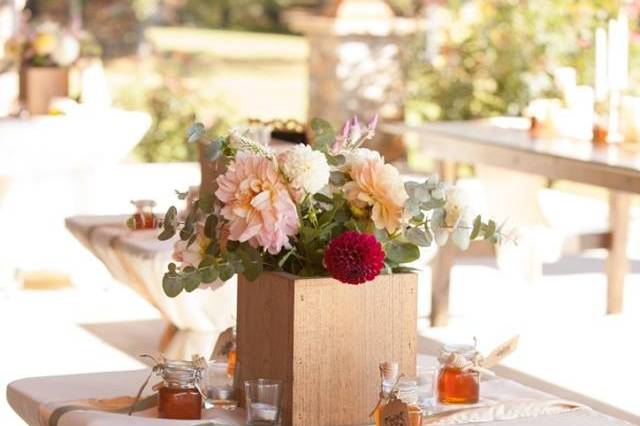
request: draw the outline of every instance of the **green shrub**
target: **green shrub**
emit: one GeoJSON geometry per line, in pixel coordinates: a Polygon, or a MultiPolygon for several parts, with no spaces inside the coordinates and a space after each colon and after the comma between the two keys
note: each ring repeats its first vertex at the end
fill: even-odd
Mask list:
{"type": "Polygon", "coordinates": [[[408,104],[408,116],[417,121],[430,120],[466,119],[503,114],[519,114],[532,97],[548,95],[553,89],[551,74],[557,66],[573,66],[578,70],[579,84],[591,84],[593,76],[594,49],[593,45],[594,31],[597,26],[606,26],[607,19],[617,13],[617,0],[574,0],[560,4],[554,0],[519,1],[513,0],[480,0],[472,1],[448,0],[449,18],[439,34],[442,41],[436,54],[427,60],[419,54],[424,51],[424,45],[418,47],[415,61],[410,72],[410,94],[408,104]]]}

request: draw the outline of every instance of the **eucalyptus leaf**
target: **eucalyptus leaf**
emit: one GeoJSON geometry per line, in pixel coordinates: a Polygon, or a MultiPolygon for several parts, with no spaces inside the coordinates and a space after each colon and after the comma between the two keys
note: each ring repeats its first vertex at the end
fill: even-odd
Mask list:
{"type": "Polygon", "coordinates": [[[176,228],[177,224],[177,214],[178,214],[177,210],[175,206],[171,206],[167,211],[164,218],[163,225],[166,229],[166,227],[176,228]]]}
{"type": "Polygon", "coordinates": [[[191,292],[198,288],[200,284],[200,277],[198,271],[193,267],[190,266],[183,269],[182,283],[186,292],[191,292]]]}
{"type": "Polygon", "coordinates": [[[420,202],[427,202],[431,198],[430,191],[424,184],[423,184],[416,186],[413,192],[414,196],[415,199],[420,202]]]}
{"type": "Polygon", "coordinates": [[[328,163],[332,166],[340,166],[344,164],[346,160],[345,156],[341,154],[339,154],[334,156],[332,155],[327,155],[327,159],[328,163]]]}
{"type": "Polygon", "coordinates": [[[413,198],[414,196],[414,192],[419,183],[414,181],[408,181],[404,183],[405,190],[410,198],[413,198]]]}
{"type": "Polygon", "coordinates": [[[436,189],[439,183],[440,183],[439,178],[437,175],[431,175],[424,183],[425,186],[430,190],[436,189]]]}
{"type": "Polygon", "coordinates": [[[193,234],[189,239],[187,243],[186,248],[189,248],[197,239],[197,234],[193,234]]]}
{"type": "Polygon", "coordinates": [[[346,174],[342,172],[338,171],[333,171],[330,173],[330,177],[329,179],[330,183],[336,186],[338,186],[342,185],[346,183],[346,174]]]}
{"type": "Polygon", "coordinates": [[[161,233],[159,234],[157,238],[161,241],[165,241],[170,239],[175,235],[176,231],[174,228],[169,227],[165,227],[161,233]]]}
{"type": "Polygon", "coordinates": [[[216,229],[218,222],[218,218],[216,215],[212,214],[206,218],[204,228],[204,234],[207,238],[211,239],[215,239],[216,237],[216,229]]]}
{"type": "Polygon", "coordinates": [[[477,238],[481,230],[482,226],[482,222],[481,215],[478,215],[475,219],[473,223],[473,226],[472,231],[470,235],[470,239],[473,240],[477,238]]]}
{"type": "Polygon", "coordinates": [[[208,266],[198,270],[201,282],[206,283],[211,283],[218,279],[219,273],[218,275],[218,270],[213,266],[208,266]]]}
{"type": "Polygon", "coordinates": [[[204,159],[209,160],[217,160],[222,153],[222,146],[223,142],[220,138],[216,138],[205,145],[202,154],[204,159]]]}
{"type": "Polygon", "coordinates": [[[192,143],[196,142],[201,138],[204,136],[206,129],[205,131],[205,126],[201,123],[197,122],[197,123],[192,124],[187,131],[187,141],[188,143],[192,143]]]}
{"type": "Polygon", "coordinates": [[[162,282],[163,289],[166,295],[171,298],[175,297],[181,293],[184,288],[184,286],[178,274],[174,272],[169,272],[164,275],[162,282]]]}
{"type": "Polygon", "coordinates": [[[418,213],[409,219],[409,223],[416,226],[421,224],[424,222],[425,218],[425,216],[423,212],[419,211],[418,213]]]}
{"type": "Polygon", "coordinates": [[[335,221],[339,223],[343,223],[349,220],[351,216],[350,215],[345,209],[340,209],[336,211],[334,218],[335,221]]]}
{"type": "Polygon", "coordinates": [[[179,234],[182,241],[185,241],[190,240],[192,244],[191,238],[196,236],[194,233],[195,231],[193,226],[186,226],[186,225],[181,229],[179,234]]]}
{"type": "Polygon", "coordinates": [[[335,131],[330,124],[326,121],[319,118],[313,118],[311,121],[311,127],[314,132],[315,139],[314,137],[315,148],[323,152],[328,152],[330,147],[335,140],[336,135],[335,131]]]}
{"type": "Polygon", "coordinates": [[[227,264],[221,266],[219,270],[219,278],[223,281],[227,281],[232,277],[235,275],[235,271],[227,264]]]}
{"type": "Polygon", "coordinates": [[[252,247],[247,245],[242,250],[238,252],[243,264],[243,275],[250,281],[254,280],[263,272],[263,267],[262,258],[258,250],[252,247]]]}
{"type": "Polygon", "coordinates": [[[409,198],[405,203],[405,209],[410,216],[416,216],[420,214],[421,212],[421,208],[420,204],[417,200],[413,198],[409,198]]]}
{"type": "Polygon", "coordinates": [[[484,230],[484,239],[491,239],[494,235],[496,231],[496,225],[495,221],[491,220],[489,220],[484,230]]]}
{"type": "Polygon", "coordinates": [[[214,195],[212,194],[201,194],[201,195],[198,201],[198,206],[200,210],[206,213],[210,213],[213,211],[214,203],[214,195]]]}
{"type": "Polygon", "coordinates": [[[441,209],[439,208],[445,207],[444,206],[446,202],[444,199],[438,199],[432,198],[428,201],[420,204],[421,209],[426,210],[441,209]]]}
{"type": "Polygon", "coordinates": [[[409,228],[405,233],[406,238],[411,242],[419,246],[426,247],[430,246],[431,241],[424,231],[418,228],[409,228]]]}
{"type": "Polygon", "coordinates": [[[183,192],[176,190],[174,190],[178,199],[180,200],[184,200],[188,197],[189,193],[188,191],[183,192]]]}
{"type": "Polygon", "coordinates": [[[333,199],[330,197],[324,194],[320,193],[317,193],[313,195],[313,197],[316,201],[321,202],[327,204],[333,204],[333,199]]]}
{"type": "Polygon", "coordinates": [[[398,266],[393,268],[392,267],[392,272],[395,273],[415,273],[419,270],[418,269],[410,267],[404,266],[398,266]]]}
{"type": "Polygon", "coordinates": [[[389,239],[389,233],[385,230],[387,229],[380,229],[376,227],[374,227],[373,233],[377,240],[382,243],[386,243],[389,239]]]}
{"type": "Polygon", "coordinates": [[[385,251],[387,259],[398,264],[407,263],[417,260],[420,256],[420,252],[418,247],[416,244],[408,242],[401,242],[396,240],[389,243],[385,246],[385,251]]]}

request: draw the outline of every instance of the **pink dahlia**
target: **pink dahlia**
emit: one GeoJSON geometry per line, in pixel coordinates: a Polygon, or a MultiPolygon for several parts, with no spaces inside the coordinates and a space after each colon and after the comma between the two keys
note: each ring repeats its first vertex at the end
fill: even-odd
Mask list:
{"type": "Polygon", "coordinates": [[[289,237],[297,234],[299,227],[298,218],[295,205],[291,198],[284,181],[273,161],[267,158],[247,153],[240,152],[229,166],[226,172],[217,178],[218,188],[215,195],[224,205],[220,213],[229,223],[229,239],[242,242],[248,241],[255,247],[262,247],[272,254],[278,254],[283,247],[289,247],[289,237]]]}
{"type": "Polygon", "coordinates": [[[330,241],[324,255],[324,263],[330,275],[334,278],[344,283],[351,284],[360,284],[375,279],[383,268],[385,255],[381,245],[373,235],[369,234],[365,234],[353,231],[347,231],[330,241]]]}

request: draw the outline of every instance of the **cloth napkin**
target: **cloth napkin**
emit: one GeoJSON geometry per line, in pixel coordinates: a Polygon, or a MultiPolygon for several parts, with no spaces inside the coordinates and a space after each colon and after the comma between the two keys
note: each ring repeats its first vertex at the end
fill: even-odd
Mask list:
{"type": "Polygon", "coordinates": [[[552,399],[546,400],[529,400],[517,400],[505,402],[494,403],[487,405],[468,407],[449,410],[426,416],[423,420],[423,425],[448,425],[492,422],[525,418],[530,418],[548,415],[553,415],[573,410],[582,409],[588,410],[589,409],[579,404],[563,400],[552,399]]]}
{"type": "Polygon", "coordinates": [[[229,411],[220,409],[207,410],[203,419],[199,420],[176,420],[158,419],[157,406],[158,402],[157,394],[153,394],[138,401],[131,417],[127,415],[135,397],[125,396],[106,399],[89,399],[43,404],[39,406],[39,422],[41,426],[73,426],[77,425],[106,426],[128,426],[134,424],[138,426],[144,426],[151,424],[158,426],[180,425],[189,426],[232,426],[244,424],[244,410],[229,411]]]}

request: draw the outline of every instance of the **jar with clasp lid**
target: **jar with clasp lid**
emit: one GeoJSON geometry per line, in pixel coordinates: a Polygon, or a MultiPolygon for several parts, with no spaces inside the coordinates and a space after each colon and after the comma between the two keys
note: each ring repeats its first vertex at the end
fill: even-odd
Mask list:
{"type": "Polygon", "coordinates": [[[446,404],[473,404],[479,402],[480,390],[480,373],[472,367],[477,366],[480,355],[475,346],[466,344],[449,344],[443,346],[438,357],[439,366],[437,386],[438,402],[446,404]]]}
{"type": "Polygon", "coordinates": [[[203,400],[200,385],[203,369],[195,363],[190,361],[182,361],[166,360],[158,369],[163,380],[156,388],[158,392],[158,413],[160,418],[189,420],[194,419],[201,419],[201,412],[203,400]]]}

